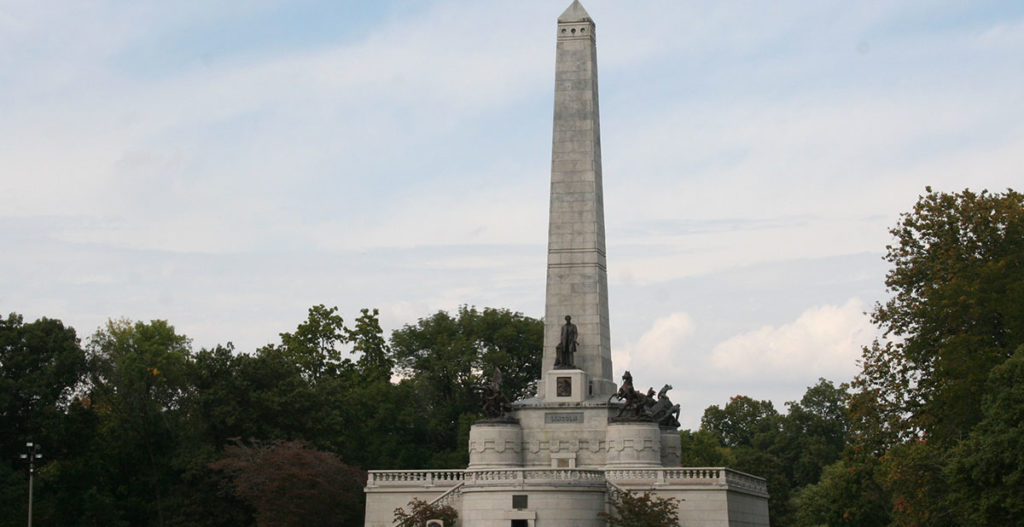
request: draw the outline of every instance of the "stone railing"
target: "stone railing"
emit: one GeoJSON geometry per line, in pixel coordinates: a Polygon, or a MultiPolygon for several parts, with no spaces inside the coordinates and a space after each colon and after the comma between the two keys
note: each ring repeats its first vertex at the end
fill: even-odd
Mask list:
{"type": "Polygon", "coordinates": [[[727,469],[719,468],[659,468],[613,469],[604,471],[609,480],[621,483],[685,484],[699,484],[726,485],[725,474],[727,469]]]}
{"type": "Polygon", "coordinates": [[[430,502],[430,505],[442,505],[455,506],[455,503],[461,493],[460,490],[466,482],[460,482],[430,502]]]}
{"type": "Polygon", "coordinates": [[[767,487],[764,479],[727,468],[715,467],[679,468],[654,467],[650,468],[620,468],[603,470],[589,469],[519,468],[484,470],[426,470],[404,471],[370,471],[368,475],[367,488],[396,487],[432,488],[436,487],[447,488],[465,485],[470,486],[483,486],[563,484],[603,485],[607,482],[625,488],[641,486],[717,486],[767,496],[767,487]]]}
{"type": "Polygon", "coordinates": [[[452,487],[463,481],[464,470],[383,470],[368,472],[367,488],[388,487],[452,487]]]}
{"type": "Polygon", "coordinates": [[[607,492],[610,497],[617,497],[628,490],[618,485],[610,480],[606,480],[607,492]]]}
{"type": "Polygon", "coordinates": [[[511,484],[542,484],[549,483],[553,484],[570,483],[602,485],[606,482],[603,470],[539,468],[524,468],[520,469],[468,470],[463,474],[467,485],[481,486],[511,484]]]}
{"type": "Polygon", "coordinates": [[[626,486],[649,485],[659,486],[664,485],[685,486],[690,485],[709,485],[744,491],[767,496],[767,487],[765,479],[730,469],[718,467],[706,467],[690,468],[684,468],[612,469],[604,471],[605,475],[608,480],[617,484],[626,486]]]}
{"type": "Polygon", "coordinates": [[[727,469],[726,474],[727,485],[731,488],[746,490],[755,493],[767,495],[768,491],[765,479],[738,471],[727,469]]]}

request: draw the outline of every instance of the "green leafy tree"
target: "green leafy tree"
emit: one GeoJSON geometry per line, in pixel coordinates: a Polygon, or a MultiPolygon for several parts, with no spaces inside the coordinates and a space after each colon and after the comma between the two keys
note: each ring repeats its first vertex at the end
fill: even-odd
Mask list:
{"type": "Polygon", "coordinates": [[[543,322],[503,309],[485,308],[481,311],[473,307],[461,306],[455,317],[443,311],[395,331],[391,337],[392,350],[397,364],[404,374],[426,380],[444,401],[462,403],[476,399],[472,391],[480,382],[482,373],[492,371],[496,366],[502,369],[505,395],[513,400],[527,397],[535,392],[535,382],[540,376],[540,360],[543,332],[543,322]]]}
{"type": "Polygon", "coordinates": [[[324,395],[325,387],[320,385],[317,390],[302,374],[300,367],[285,356],[262,350],[254,356],[241,359],[239,366],[239,373],[245,385],[249,385],[249,393],[239,393],[239,407],[250,412],[253,421],[248,424],[242,437],[255,437],[265,439],[305,439],[313,441],[312,432],[314,426],[326,426],[330,421],[313,421],[321,417],[320,413],[327,409],[321,399],[324,395]]]}
{"type": "Polygon", "coordinates": [[[298,366],[304,378],[314,383],[326,374],[336,374],[342,369],[351,368],[351,361],[342,358],[342,346],[348,343],[347,330],[336,306],[329,308],[321,304],[309,307],[307,320],[299,324],[294,333],[280,333],[281,343],[279,347],[269,346],[260,351],[264,353],[278,353],[298,366]]]}
{"type": "MultiPolygon", "coordinates": [[[[87,367],[85,356],[74,330],[57,320],[43,318],[26,324],[22,316],[13,313],[6,317],[0,316],[0,432],[0,511],[23,511],[26,507],[25,499],[28,485],[26,468],[18,461],[27,440],[44,446],[44,466],[72,458],[82,451],[80,427],[83,416],[81,404],[87,367]]],[[[38,494],[36,518],[41,522],[53,520],[54,494],[49,485],[60,485],[44,472],[38,472],[35,482],[38,494]]],[[[24,519],[20,514],[0,515],[0,525],[21,525],[24,519]]]]}
{"type": "Polygon", "coordinates": [[[166,321],[156,320],[149,323],[112,320],[92,336],[86,348],[90,364],[90,394],[93,406],[99,414],[99,427],[90,454],[105,462],[104,473],[101,479],[113,492],[125,521],[133,525],[167,525],[167,489],[177,478],[170,454],[176,450],[182,406],[188,389],[186,382],[186,365],[191,352],[189,339],[177,333],[166,321]]]}
{"type": "Polygon", "coordinates": [[[185,405],[190,421],[190,441],[200,444],[222,445],[231,437],[248,437],[260,435],[254,423],[262,422],[262,417],[252,400],[253,392],[259,389],[252,377],[243,373],[243,365],[254,360],[251,356],[238,354],[230,343],[225,346],[220,345],[194,353],[186,364],[189,389],[185,405]]]}
{"type": "Polygon", "coordinates": [[[394,522],[396,527],[420,527],[426,524],[428,520],[438,519],[443,521],[446,526],[454,525],[458,517],[458,511],[449,505],[433,504],[415,498],[406,505],[410,509],[407,511],[403,508],[396,508],[394,511],[394,522]]]}
{"type": "Polygon", "coordinates": [[[774,408],[770,400],[759,401],[746,396],[739,395],[731,398],[724,407],[710,406],[704,411],[701,430],[715,435],[721,446],[725,448],[725,464],[737,470],[764,477],[767,482],[770,496],[769,507],[773,525],[782,525],[788,513],[787,504],[790,488],[790,483],[782,463],[773,451],[780,436],[783,419],[774,408]]]}
{"type": "Polygon", "coordinates": [[[744,445],[730,449],[729,455],[731,459],[728,466],[737,470],[765,478],[769,494],[769,504],[770,521],[772,526],[782,526],[789,525],[791,512],[790,501],[793,486],[788,474],[787,468],[779,457],[771,452],[773,444],[766,444],[759,448],[744,445]]]}
{"type": "Polygon", "coordinates": [[[273,366],[275,362],[262,360],[254,356],[236,353],[233,345],[229,343],[193,353],[187,365],[188,392],[181,408],[185,414],[179,421],[176,438],[177,450],[172,458],[177,476],[171,491],[171,515],[168,521],[170,525],[205,527],[231,527],[255,524],[254,510],[231,492],[223,492],[222,477],[209,468],[210,464],[223,457],[224,448],[232,437],[263,437],[267,434],[290,428],[281,422],[295,418],[294,407],[282,414],[256,402],[264,400],[266,386],[285,387],[292,393],[306,386],[296,366],[283,364],[283,360],[275,363],[284,367],[272,372],[262,372],[260,366],[273,366]],[[259,381],[271,379],[277,382],[264,384],[259,381]]]}
{"type": "Polygon", "coordinates": [[[399,371],[420,395],[413,408],[426,420],[426,443],[434,452],[427,466],[444,466],[463,465],[468,461],[467,444],[458,439],[467,433],[473,418],[480,415],[482,411],[478,388],[495,367],[501,368],[504,382],[502,388],[508,400],[520,399],[535,392],[535,381],[540,375],[543,322],[507,310],[487,308],[480,310],[464,306],[454,316],[442,311],[393,332],[391,339],[391,351],[399,371]]]}
{"type": "Polygon", "coordinates": [[[681,430],[681,461],[683,466],[694,467],[712,467],[727,466],[731,461],[727,449],[720,444],[718,435],[710,430],[700,429],[696,431],[681,430]]]}
{"type": "Polygon", "coordinates": [[[948,485],[942,468],[946,465],[946,451],[925,440],[913,440],[893,446],[882,458],[876,475],[890,496],[892,521],[890,525],[904,527],[913,527],[925,525],[939,527],[956,525],[955,518],[952,514],[947,501],[948,485]]]}
{"type": "Polygon", "coordinates": [[[896,242],[887,248],[886,260],[893,265],[885,280],[891,299],[875,307],[872,318],[888,339],[866,348],[856,386],[878,402],[877,428],[890,432],[890,442],[924,434],[944,447],[966,436],[981,417],[981,398],[990,370],[1009,358],[1024,339],[1024,195],[1011,190],[1001,193],[963,191],[955,194],[938,193],[927,188],[928,193],[920,198],[911,212],[902,214],[896,227],[891,230],[896,242]]]}
{"type": "Polygon", "coordinates": [[[839,460],[848,442],[850,433],[850,421],[846,406],[849,395],[845,385],[837,386],[825,379],[819,379],[818,384],[808,388],[800,402],[787,402],[788,411],[781,419],[780,431],[770,451],[779,458],[793,487],[800,487],[819,481],[823,468],[839,460]]]}
{"type": "Polygon", "coordinates": [[[20,315],[12,314],[5,319],[0,315],[0,429],[5,430],[0,442],[0,451],[7,457],[21,450],[27,440],[35,441],[46,446],[48,456],[58,455],[64,443],[62,435],[68,409],[82,396],[87,363],[74,329],[64,326],[60,321],[45,318],[26,324],[20,315]]]}
{"type": "Polygon", "coordinates": [[[266,439],[304,439],[321,448],[338,452],[347,443],[346,438],[359,430],[362,417],[355,412],[375,403],[357,399],[349,392],[361,384],[379,381],[385,374],[377,371],[371,375],[345,355],[352,353],[355,347],[370,350],[371,344],[367,339],[384,340],[379,334],[374,335],[373,330],[379,331],[376,315],[365,312],[358,324],[359,332],[353,347],[353,331],[346,327],[336,307],[326,307],[321,304],[309,308],[307,319],[299,324],[294,332],[280,333],[280,344],[264,346],[250,359],[239,361],[240,375],[250,386],[247,392],[238,393],[239,405],[255,416],[253,425],[236,436],[266,439]]]}
{"type": "MultiPolygon", "coordinates": [[[[777,413],[770,401],[760,401],[744,396],[733,397],[724,407],[712,406],[706,409],[702,421],[702,428],[696,433],[683,433],[683,453],[709,463],[726,466],[765,478],[769,489],[769,511],[772,525],[791,525],[795,523],[797,510],[792,500],[798,489],[818,482],[823,468],[839,459],[849,440],[850,421],[845,406],[848,394],[846,385],[837,386],[823,378],[817,384],[809,387],[800,401],[785,403],[789,411],[784,415],[777,413]]],[[[685,456],[684,463],[693,464],[685,456]]]]}
{"type": "Polygon", "coordinates": [[[770,400],[758,401],[746,396],[739,395],[731,398],[728,404],[721,408],[716,405],[707,408],[702,418],[702,429],[710,431],[717,435],[722,445],[727,447],[746,446],[754,446],[758,436],[766,436],[778,431],[780,425],[779,416],[770,400]]]}
{"type": "Polygon", "coordinates": [[[26,440],[44,441],[43,433],[54,432],[60,417],[81,393],[86,369],[85,354],[80,346],[74,330],[57,320],[43,318],[26,324],[21,314],[12,313],[6,318],[0,315],[0,427],[6,432],[0,442],[5,451],[24,446],[26,440]]]}
{"type": "Polygon", "coordinates": [[[360,355],[357,366],[362,378],[373,381],[390,380],[394,364],[390,350],[379,322],[379,311],[375,309],[371,310],[363,308],[360,317],[356,319],[354,328],[347,330],[346,335],[348,340],[352,345],[352,351],[360,355]]]}
{"type": "Polygon", "coordinates": [[[795,519],[793,524],[800,526],[856,527],[875,527],[888,525],[891,519],[889,511],[889,494],[876,483],[875,470],[877,463],[841,460],[824,468],[821,478],[818,482],[799,489],[794,498],[795,519]]]}
{"type": "MultiPolygon", "coordinates": [[[[1024,341],[1024,196],[1012,190],[1001,193],[963,191],[955,194],[937,193],[928,188],[910,212],[903,214],[891,232],[896,241],[887,248],[886,259],[893,265],[885,280],[891,299],[876,306],[871,318],[884,331],[883,338],[864,349],[861,373],[855,378],[849,404],[853,444],[844,457],[850,468],[872,471],[881,493],[876,495],[888,509],[891,525],[955,525],[960,505],[953,498],[958,492],[951,484],[949,466],[960,462],[961,442],[972,437],[985,416],[986,383],[1024,341]]],[[[977,442],[973,446],[985,451],[992,445],[977,442]]]]}
{"type": "Polygon", "coordinates": [[[1019,347],[1014,357],[992,370],[983,401],[983,418],[967,438],[952,450],[946,471],[950,485],[951,497],[950,502],[959,519],[966,525],[1011,525],[1019,522],[1024,515],[1024,444],[1024,347],[1019,347]]]}
{"type": "Polygon", "coordinates": [[[598,517],[607,521],[608,527],[676,527],[678,523],[678,510],[679,500],[674,498],[663,498],[649,492],[640,494],[630,491],[610,493],[608,503],[612,509],[611,513],[604,512],[598,513],[598,517]]]}

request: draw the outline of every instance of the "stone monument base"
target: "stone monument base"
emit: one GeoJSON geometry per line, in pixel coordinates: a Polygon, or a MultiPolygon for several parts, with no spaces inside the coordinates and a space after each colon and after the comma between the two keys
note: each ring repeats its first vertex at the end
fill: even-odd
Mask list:
{"type": "Polygon", "coordinates": [[[711,467],[688,468],[640,467],[598,470],[588,469],[520,468],[471,470],[369,471],[366,491],[366,527],[393,527],[393,512],[396,507],[406,507],[413,498],[454,507],[459,511],[458,525],[462,527],[507,527],[514,523],[531,527],[603,527],[605,523],[597,514],[606,511],[605,502],[614,493],[623,491],[654,492],[659,496],[680,499],[678,509],[680,525],[728,527],[768,527],[767,488],[763,479],[725,468],[711,467]]]}
{"type": "Polygon", "coordinates": [[[591,389],[589,382],[589,377],[583,370],[575,369],[554,369],[548,371],[544,376],[547,396],[547,400],[558,403],[579,403],[590,397],[591,389]]]}
{"type": "Polygon", "coordinates": [[[523,462],[522,453],[523,435],[521,426],[515,422],[485,422],[477,422],[471,427],[469,442],[469,469],[504,468],[522,466],[523,462]]]}
{"type": "Polygon", "coordinates": [[[633,421],[635,422],[609,422],[607,430],[606,439],[607,445],[606,464],[608,468],[637,467],[662,467],[662,435],[659,426],[653,422],[633,421]]]}

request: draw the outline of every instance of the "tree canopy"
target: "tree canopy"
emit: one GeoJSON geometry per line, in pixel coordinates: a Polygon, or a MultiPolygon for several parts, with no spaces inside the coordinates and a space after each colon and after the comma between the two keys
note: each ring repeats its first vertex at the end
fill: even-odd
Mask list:
{"type": "Polygon", "coordinates": [[[753,399],[747,396],[734,396],[722,407],[715,405],[706,408],[698,431],[682,430],[683,442],[682,461],[685,466],[725,466],[766,478],[769,492],[769,511],[772,525],[782,526],[795,524],[799,508],[793,501],[804,489],[817,483],[824,468],[840,459],[849,439],[849,420],[846,408],[848,393],[846,385],[837,386],[825,379],[819,379],[817,384],[808,388],[801,400],[786,403],[787,413],[778,413],[770,401],[753,399]]]}
{"type": "Polygon", "coordinates": [[[958,441],[979,421],[983,388],[990,370],[1011,357],[1024,340],[1024,195],[1011,190],[1001,193],[963,191],[953,194],[934,192],[929,187],[910,212],[904,213],[891,232],[896,242],[887,247],[886,260],[893,265],[884,282],[892,298],[876,306],[871,319],[882,329],[887,340],[875,343],[864,351],[863,368],[856,385],[877,402],[882,425],[898,439],[924,437],[946,443],[958,441]]]}
{"type": "MultiPolygon", "coordinates": [[[[74,330],[50,318],[27,323],[16,313],[0,320],[0,510],[24,509],[28,478],[15,461],[26,440],[43,444],[45,457],[36,479],[35,519],[41,524],[69,526],[190,526],[213,527],[268,525],[362,525],[364,470],[465,466],[468,426],[482,410],[475,388],[489,374],[477,369],[503,368],[510,398],[531,390],[539,371],[542,322],[507,310],[463,307],[454,316],[441,311],[394,332],[389,340],[380,326],[377,310],[362,309],[349,325],[336,307],[315,304],[293,331],[280,332],[280,340],[244,354],[228,344],[198,350],[167,321],[110,320],[81,345],[74,330]],[[435,365],[448,360],[458,387],[449,390],[435,365]]],[[[0,516],[0,527],[21,525],[23,515],[0,516]]]]}
{"type": "Polygon", "coordinates": [[[256,511],[256,524],[260,527],[306,527],[348,525],[359,525],[362,521],[363,486],[366,480],[365,472],[344,464],[337,455],[311,448],[303,442],[291,441],[253,441],[248,443],[237,440],[226,448],[222,459],[210,464],[210,468],[225,475],[235,496],[242,500],[256,511]]]}
{"type": "Polygon", "coordinates": [[[977,192],[940,193],[929,188],[909,212],[903,214],[891,232],[895,242],[887,248],[886,260],[892,265],[885,282],[891,298],[876,305],[871,318],[884,331],[883,338],[864,348],[861,373],[855,378],[849,402],[851,437],[841,461],[825,470],[820,482],[804,490],[798,499],[805,524],[848,525],[993,525],[1018,523],[1024,500],[1020,485],[1024,431],[1020,427],[1020,351],[1024,345],[1024,196],[1010,189],[1003,193],[977,192]]]}

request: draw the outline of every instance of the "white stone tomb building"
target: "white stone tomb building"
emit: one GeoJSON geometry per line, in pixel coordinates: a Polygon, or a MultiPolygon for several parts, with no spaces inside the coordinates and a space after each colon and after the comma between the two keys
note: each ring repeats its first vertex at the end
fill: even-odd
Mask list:
{"type": "Polygon", "coordinates": [[[392,527],[394,508],[406,506],[414,498],[451,505],[459,511],[458,527],[604,527],[598,513],[607,510],[608,494],[625,490],[652,491],[660,496],[678,498],[680,524],[689,527],[762,527],[768,525],[767,489],[764,479],[721,467],[682,467],[679,429],[652,420],[617,419],[623,404],[610,398],[617,393],[611,360],[603,204],[595,23],[577,0],[558,18],[545,321],[542,372],[536,397],[513,402],[507,419],[484,420],[472,426],[469,442],[469,465],[466,469],[391,471],[370,471],[366,488],[366,527],[392,527]],[[565,316],[576,326],[575,352],[570,360],[560,360],[565,316]]]}

